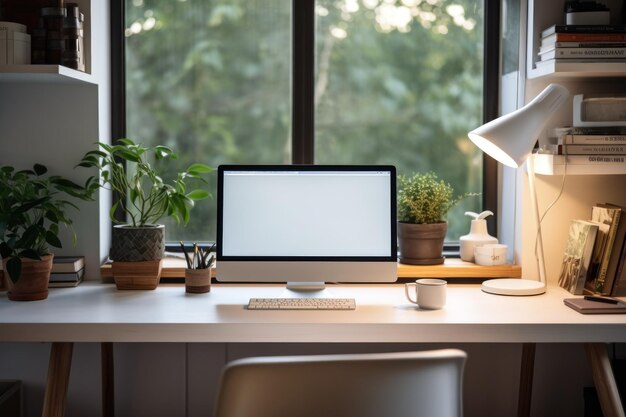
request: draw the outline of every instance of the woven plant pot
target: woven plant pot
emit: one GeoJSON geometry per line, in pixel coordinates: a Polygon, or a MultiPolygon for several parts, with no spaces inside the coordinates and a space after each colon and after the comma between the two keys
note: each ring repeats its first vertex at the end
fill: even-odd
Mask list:
{"type": "Polygon", "coordinates": [[[164,255],[164,225],[151,225],[143,227],[134,227],[126,225],[117,225],[113,227],[112,240],[112,244],[109,256],[112,261],[136,262],[141,261],[152,261],[162,259],[164,255]]]}
{"type": "Polygon", "coordinates": [[[398,239],[400,254],[400,262],[405,264],[420,265],[435,265],[444,263],[443,251],[443,247],[447,229],[447,222],[428,224],[417,224],[398,222],[398,239]]]}
{"type": "Polygon", "coordinates": [[[113,227],[112,244],[109,256],[112,261],[112,272],[118,290],[154,290],[159,284],[161,272],[161,260],[164,255],[164,225],[151,225],[143,227],[134,227],[126,225],[117,225],[113,227]]]}
{"type": "MultiPolygon", "coordinates": [[[[17,301],[33,301],[46,299],[48,296],[48,286],[52,264],[53,255],[48,255],[39,260],[35,260],[27,258],[22,258],[22,268],[20,276],[15,284],[6,272],[5,282],[8,290],[7,296],[10,300],[17,301]]],[[[6,265],[7,260],[3,259],[3,269],[7,272],[6,265]]]]}

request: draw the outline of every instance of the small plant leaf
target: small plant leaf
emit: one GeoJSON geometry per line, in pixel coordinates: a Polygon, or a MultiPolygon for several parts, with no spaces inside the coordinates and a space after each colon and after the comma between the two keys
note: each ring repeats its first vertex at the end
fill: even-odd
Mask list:
{"type": "Polygon", "coordinates": [[[185,196],[192,200],[200,200],[208,198],[211,195],[208,191],[200,189],[194,189],[185,196]]]}
{"type": "Polygon", "coordinates": [[[39,164],[35,164],[33,169],[36,174],[36,175],[40,176],[44,174],[48,171],[46,167],[43,165],[39,164]]]}
{"type": "Polygon", "coordinates": [[[11,280],[15,285],[19,279],[21,274],[22,266],[21,259],[18,257],[10,257],[6,263],[7,271],[11,280]]]}
{"type": "Polygon", "coordinates": [[[53,231],[48,230],[46,233],[46,242],[50,245],[59,248],[63,247],[62,246],[62,244],[57,235],[52,232],[53,231]]]}
{"type": "Polygon", "coordinates": [[[190,173],[194,173],[198,174],[207,173],[213,172],[215,169],[207,165],[198,163],[196,163],[191,165],[186,169],[190,173]]]}

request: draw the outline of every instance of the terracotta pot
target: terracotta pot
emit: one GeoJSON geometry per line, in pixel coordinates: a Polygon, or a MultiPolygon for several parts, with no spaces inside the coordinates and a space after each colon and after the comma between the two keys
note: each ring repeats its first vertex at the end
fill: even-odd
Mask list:
{"type": "Polygon", "coordinates": [[[112,244],[109,256],[112,261],[132,262],[147,261],[153,261],[162,259],[164,255],[164,225],[147,225],[143,227],[134,227],[127,225],[117,225],[113,227],[112,240],[112,244]]]}
{"type": "Polygon", "coordinates": [[[405,264],[420,265],[435,265],[444,263],[443,251],[443,247],[447,229],[447,222],[428,224],[415,224],[398,222],[398,239],[400,254],[400,262],[405,264]]]}
{"type": "Polygon", "coordinates": [[[210,291],[211,277],[211,268],[205,269],[185,269],[185,289],[187,293],[205,293],[210,291]]]}
{"type": "MultiPolygon", "coordinates": [[[[6,272],[5,282],[8,290],[7,296],[10,300],[17,301],[34,301],[48,298],[48,286],[52,265],[53,255],[48,255],[39,260],[35,260],[27,258],[21,258],[22,264],[22,268],[20,276],[16,283],[14,283],[6,272]]],[[[7,260],[3,259],[3,269],[7,272],[6,265],[7,260]]]]}

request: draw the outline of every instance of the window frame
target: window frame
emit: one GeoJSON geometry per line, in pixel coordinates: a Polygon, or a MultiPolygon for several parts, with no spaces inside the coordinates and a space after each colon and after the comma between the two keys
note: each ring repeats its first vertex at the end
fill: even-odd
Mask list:
{"type": "MultiPolygon", "coordinates": [[[[292,84],[299,88],[292,88],[292,164],[314,164],[315,117],[314,102],[315,44],[315,0],[292,0],[292,43],[293,47],[292,66],[292,84]]],[[[111,18],[110,22],[111,42],[111,123],[112,141],[126,136],[125,49],[125,0],[111,0],[111,18]]],[[[500,0],[484,0],[484,20],[483,95],[483,124],[498,117],[500,89],[500,69],[501,9],[500,0]]],[[[498,170],[496,161],[483,153],[483,173],[482,208],[491,210],[494,214],[487,219],[489,229],[497,237],[498,211],[498,170]]],[[[458,256],[459,246],[456,242],[447,244],[443,250],[450,256],[458,256]]],[[[114,214],[118,220],[124,221],[123,213],[119,210],[114,214]]],[[[167,250],[175,249],[177,245],[168,246],[167,250]]],[[[113,201],[119,198],[114,194],[113,201]]]]}

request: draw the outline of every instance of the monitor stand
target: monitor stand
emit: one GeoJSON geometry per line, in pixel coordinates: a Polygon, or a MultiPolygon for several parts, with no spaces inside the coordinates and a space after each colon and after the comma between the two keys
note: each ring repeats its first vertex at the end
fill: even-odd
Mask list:
{"type": "Polygon", "coordinates": [[[300,282],[296,281],[288,281],[286,287],[288,290],[297,291],[320,291],[325,289],[325,282],[321,281],[304,281],[300,282]]]}

